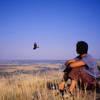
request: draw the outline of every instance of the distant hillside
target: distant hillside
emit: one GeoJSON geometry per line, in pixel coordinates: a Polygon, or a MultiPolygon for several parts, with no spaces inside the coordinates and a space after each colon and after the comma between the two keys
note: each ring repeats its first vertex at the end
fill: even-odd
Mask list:
{"type": "Polygon", "coordinates": [[[52,64],[59,63],[65,63],[66,60],[0,60],[0,64],[28,64],[41,63],[48,63],[52,64]]]}

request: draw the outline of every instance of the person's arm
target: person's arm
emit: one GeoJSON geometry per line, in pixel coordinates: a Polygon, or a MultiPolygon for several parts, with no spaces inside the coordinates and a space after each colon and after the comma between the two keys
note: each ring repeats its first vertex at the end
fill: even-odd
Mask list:
{"type": "Polygon", "coordinates": [[[71,63],[77,61],[74,59],[70,59],[72,60],[68,60],[65,64],[65,66],[67,66],[71,63]]]}
{"type": "Polygon", "coordinates": [[[70,66],[71,68],[75,68],[80,67],[85,65],[85,63],[84,62],[80,60],[81,61],[76,61],[71,63],[70,66]]]}

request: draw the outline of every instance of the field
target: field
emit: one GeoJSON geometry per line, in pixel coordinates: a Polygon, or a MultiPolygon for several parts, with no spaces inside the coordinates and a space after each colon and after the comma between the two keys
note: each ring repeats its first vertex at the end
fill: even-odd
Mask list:
{"type": "MultiPolygon", "coordinates": [[[[48,89],[48,88],[47,84],[50,83],[58,85],[60,82],[62,78],[63,74],[62,69],[63,71],[62,63],[43,63],[25,64],[15,64],[12,63],[8,64],[0,64],[0,100],[61,100],[63,99],[59,93],[58,89],[54,89],[52,86],[52,89],[48,89]]],[[[76,87],[75,91],[74,100],[100,100],[100,94],[96,93],[95,89],[94,91],[89,90],[88,92],[85,88],[85,90],[82,90],[77,87],[76,87]]],[[[64,100],[73,100],[72,96],[71,98],[67,98],[64,100]]],[[[70,85],[70,80],[66,83],[66,87],[69,83],[70,85]]],[[[97,63],[100,67],[100,62],[98,62],[97,63]]],[[[68,89],[68,87],[65,88],[68,89]]]]}

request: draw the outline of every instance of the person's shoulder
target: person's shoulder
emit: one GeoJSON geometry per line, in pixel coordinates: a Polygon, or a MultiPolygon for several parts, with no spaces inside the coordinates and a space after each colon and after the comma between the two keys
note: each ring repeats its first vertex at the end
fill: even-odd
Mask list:
{"type": "Polygon", "coordinates": [[[85,54],[87,55],[83,58],[89,58],[93,59],[92,55],[88,54],[85,54]]]}
{"type": "Polygon", "coordinates": [[[82,58],[83,60],[94,61],[93,57],[89,54],[87,54],[82,58]]]}
{"type": "Polygon", "coordinates": [[[95,62],[95,60],[91,54],[86,54],[85,59],[86,59],[91,62],[95,62]]]}

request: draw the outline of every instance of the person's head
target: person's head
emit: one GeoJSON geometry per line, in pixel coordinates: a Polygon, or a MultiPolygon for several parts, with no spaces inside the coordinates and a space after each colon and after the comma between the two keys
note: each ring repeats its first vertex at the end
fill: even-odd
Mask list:
{"type": "Polygon", "coordinates": [[[88,50],[88,44],[84,41],[78,41],[76,45],[76,52],[81,55],[82,54],[87,54],[88,50]]]}

